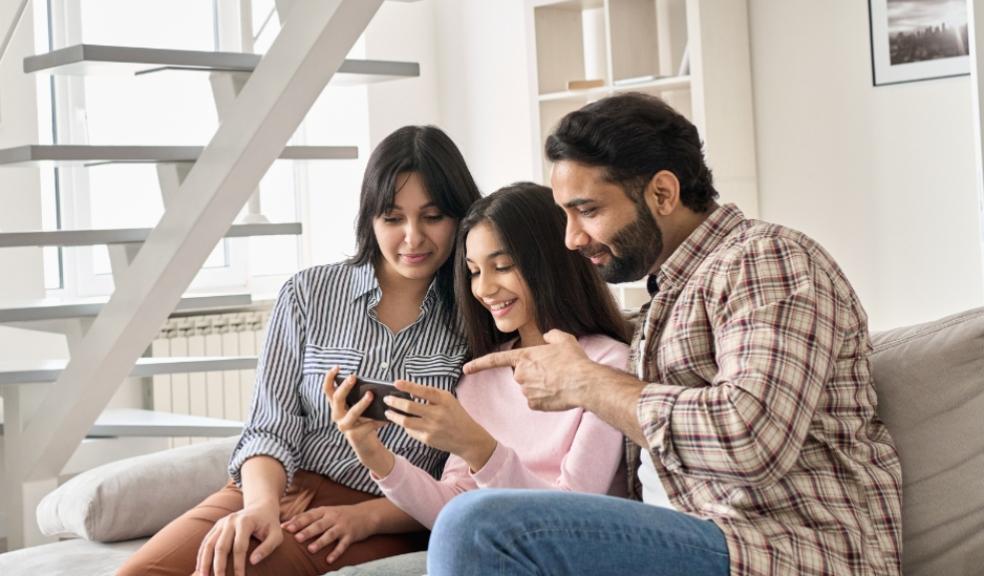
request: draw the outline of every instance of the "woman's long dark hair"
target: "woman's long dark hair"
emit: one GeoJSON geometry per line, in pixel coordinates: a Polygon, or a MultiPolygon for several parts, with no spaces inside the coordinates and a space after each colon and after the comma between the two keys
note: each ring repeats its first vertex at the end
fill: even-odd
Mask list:
{"type": "MultiPolygon", "coordinates": [[[[433,126],[404,126],[384,138],[370,156],[363,179],[356,228],[357,250],[348,262],[354,265],[374,263],[381,254],[373,227],[373,221],[391,210],[394,204],[400,174],[414,172],[420,176],[430,198],[444,215],[460,221],[473,203],[480,198],[480,192],[458,148],[442,130],[433,126]]],[[[455,318],[453,271],[455,255],[454,250],[436,274],[436,289],[450,320],[455,318]]]]}
{"type": "Polygon", "coordinates": [[[541,333],[556,328],[579,337],[592,334],[603,334],[623,342],[628,342],[628,325],[623,319],[608,287],[587,259],[564,246],[565,216],[562,210],[554,204],[551,189],[529,182],[519,182],[503,188],[475,202],[459,225],[455,261],[455,292],[471,354],[477,357],[492,351],[516,335],[499,332],[491,315],[471,293],[471,275],[466,263],[466,240],[470,231],[481,223],[489,223],[529,288],[532,299],[531,307],[541,333]]]}

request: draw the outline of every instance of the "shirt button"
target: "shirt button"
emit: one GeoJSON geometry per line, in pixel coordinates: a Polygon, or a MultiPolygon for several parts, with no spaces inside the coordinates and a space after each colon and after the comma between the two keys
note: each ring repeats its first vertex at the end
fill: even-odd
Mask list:
{"type": "Polygon", "coordinates": [[[387,362],[383,362],[380,364],[381,368],[385,370],[389,368],[389,363],[387,362]]]}

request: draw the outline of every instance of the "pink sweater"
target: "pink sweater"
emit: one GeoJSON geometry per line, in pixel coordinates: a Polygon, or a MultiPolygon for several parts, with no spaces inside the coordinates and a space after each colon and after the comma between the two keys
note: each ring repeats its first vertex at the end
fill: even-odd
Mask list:
{"type": "MultiPolygon", "coordinates": [[[[441,508],[459,493],[480,488],[533,488],[598,493],[618,493],[625,479],[615,477],[622,459],[623,435],[591,413],[576,409],[560,412],[539,412],[530,409],[520,387],[508,367],[488,370],[462,378],[457,388],[458,399],[467,412],[498,441],[497,447],[484,467],[473,474],[462,459],[452,454],[448,459],[440,482],[398,455],[393,470],[384,478],[373,477],[386,496],[396,505],[427,527],[432,527],[441,508]]],[[[628,346],[605,336],[582,337],[579,341],[589,359],[622,370],[627,366],[628,346]]]]}

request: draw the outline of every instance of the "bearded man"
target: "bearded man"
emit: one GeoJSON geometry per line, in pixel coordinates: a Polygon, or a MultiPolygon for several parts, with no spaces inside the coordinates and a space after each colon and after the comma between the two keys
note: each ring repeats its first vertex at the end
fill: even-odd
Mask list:
{"type": "Polygon", "coordinates": [[[478,491],[456,498],[439,517],[431,541],[427,567],[432,576],[483,574],[702,575],[899,575],[901,571],[901,468],[893,442],[876,412],[877,400],[868,362],[871,351],[866,314],[841,269],[821,246],[800,232],[745,217],[735,205],[720,205],[696,128],[659,98],[628,93],[600,100],[566,116],[546,142],[555,201],[567,214],[566,244],[592,261],[609,282],[647,281],[653,300],[643,307],[629,374],[590,362],[570,335],[555,331],[546,335],[547,345],[496,353],[471,361],[465,372],[511,365],[532,407],[553,412],[580,407],[595,413],[627,436],[630,490],[643,501],[546,491],[478,491]]]}

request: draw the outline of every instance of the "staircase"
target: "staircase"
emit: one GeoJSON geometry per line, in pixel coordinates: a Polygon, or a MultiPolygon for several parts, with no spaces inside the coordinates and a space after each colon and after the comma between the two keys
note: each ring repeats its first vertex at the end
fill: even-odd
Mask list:
{"type": "Polygon", "coordinates": [[[154,228],[0,232],[0,247],[107,245],[116,289],[109,299],[49,300],[0,303],[0,324],[65,335],[71,358],[66,361],[22,363],[4,357],[0,363],[0,392],[3,396],[3,482],[9,550],[46,542],[34,523],[34,509],[45,494],[57,486],[58,476],[83,469],[79,454],[105,449],[106,438],[155,438],[173,436],[225,436],[238,434],[240,422],[133,409],[105,410],[109,400],[126,379],[189,372],[254,369],[257,357],[142,357],[167,318],[176,311],[223,312],[251,305],[249,294],[184,295],[193,278],[221,238],[302,234],[300,222],[268,223],[259,211],[256,191],[260,180],[275,160],[327,161],[356,158],[358,150],[350,146],[285,146],[325,85],[359,84],[419,76],[417,63],[345,58],[384,0],[277,0],[282,30],[265,55],[78,44],[23,58],[25,74],[117,74],[138,75],[177,70],[208,74],[221,124],[207,146],[110,146],[25,144],[0,150],[0,174],[5,166],[96,165],[131,163],[155,163],[165,212],[154,228]],[[247,204],[251,208],[240,223],[233,222],[247,204]]]}

